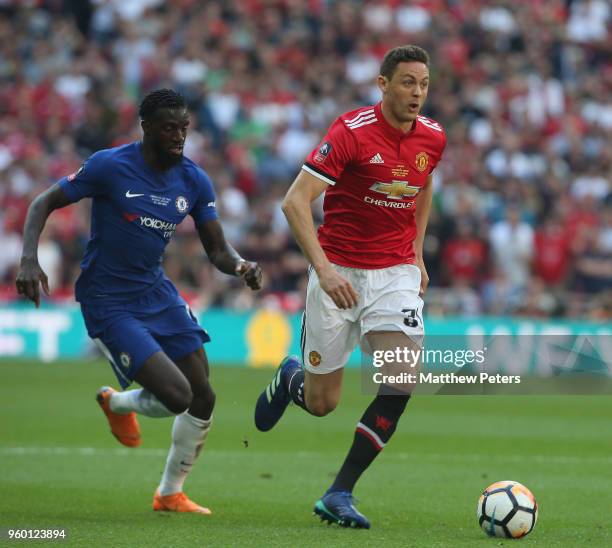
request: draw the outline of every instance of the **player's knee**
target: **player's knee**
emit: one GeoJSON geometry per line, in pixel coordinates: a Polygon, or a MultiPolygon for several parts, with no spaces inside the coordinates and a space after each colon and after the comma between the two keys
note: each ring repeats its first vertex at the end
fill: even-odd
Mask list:
{"type": "Polygon", "coordinates": [[[187,394],[183,393],[174,395],[165,403],[166,407],[173,413],[177,415],[182,413],[189,409],[191,405],[192,397],[190,392],[187,394]]]}
{"type": "Polygon", "coordinates": [[[309,412],[313,415],[317,416],[322,417],[332,412],[337,406],[337,400],[328,398],[314,398],[307,401],[307,407],[309,412]]]}
{"type": "Polygon", "coordinates": [[[212,410],[214,406],[216,399],[216,395],[209,382],[207,381],[200,383],[191,385],[193,393],[193,398],[194,402],[198,401],[203,403],[212,410]]]}
{"type": "Polygon", "coordinates": [[[166,389],[163,397],[162,402],[168,409],[170,411],[175,414],[180,414],[187,410],[191,405],[194,395],[189,383],[185,382],[169,386],[166,389]]]}

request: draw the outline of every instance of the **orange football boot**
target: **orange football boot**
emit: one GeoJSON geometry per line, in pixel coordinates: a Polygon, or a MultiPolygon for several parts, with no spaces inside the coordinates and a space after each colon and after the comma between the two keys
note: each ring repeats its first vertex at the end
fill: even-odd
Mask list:
{"type": "Polygon", "coordinates": [[[165,496],[161,496],[158,489],[155,493],[153,501],[153,511],[160,511],[181,512],[190,513],[194,513],[206,515],[211,515],[212,513],[210,509],[201,506],[190,500],[185,493],[181,492],[165,496]]]}
{"type": "Polygon", "coordinates": [[[129,447],[138,447],[141,443],[140,427],[134,412],[126,414],[120,414],[113,412],[110,408],[110,401],[111,395],[116,391],[111,387],[107,386],[100,388],[96,396],[96,400],[107,417],[112,433],[117,439],[122,444],[129,447]]]}

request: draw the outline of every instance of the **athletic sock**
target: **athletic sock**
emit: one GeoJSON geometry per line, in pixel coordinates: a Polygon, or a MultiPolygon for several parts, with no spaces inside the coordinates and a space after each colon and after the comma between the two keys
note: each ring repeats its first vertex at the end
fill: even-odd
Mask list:
{"type": "Polygon", "coordinates": [[[305,403],[304,392],[304,379],[305,375],[303,370],[301,369],[294,372],[290,378],[288,384],[288,390],[290,395],[293,402],[304,410],[308,411],[305,403]]]}
{"type": "Polygon", "coordinates": [[[172,432],[172,442],[159,488],[160,495],[164,496],[174,494],[182,491],[184,482],[200,453],[211,426],[212,416],[207,420],[197,418],[185,412],[175,417],[172,432]]]}
{"type": "Polygon", "coordinates": [[[362,474],[374,460],[389,440],[396,429],[397,423],[407,404],[410,396],[404,394],[400,395],[378,395],[367,409],[357,425],[352,445],[344,462],[337,476],[328,492],[337,491],[352,491],[356,482],[362,474]]]}
{"type": "Polygon", "coordinates": [[[120,414],[126,414],[133,411],[146,416],[156,418],[166,417],[175,415],[164,406],[150,391],[143,389],[137,389],[120,392],[114,392],[111,397],[109,403],[111,411],[120,414]]]}

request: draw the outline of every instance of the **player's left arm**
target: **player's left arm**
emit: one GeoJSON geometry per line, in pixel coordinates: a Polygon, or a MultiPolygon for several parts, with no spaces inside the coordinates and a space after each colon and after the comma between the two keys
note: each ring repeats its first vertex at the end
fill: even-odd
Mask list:
{"type": "Polygon", "coordinates": [[[255,262],[248,261],[242,258],[234,248],[226,241],[221,224],[218,220],[214,219],[202,223],[197,226],[198,233],[203,246],[211,262],[217,269],[226,274],[231,275],[240,276],[251,289],[256,290],[260,289],[262,285],[262,271],[259,265],[255,262]]]}
{"type": "Polygon", "coordinates": [[[417,230],[417,234],[414,242],[415,262],[416,266],[421,270],[421,278],[420,295],[424,294],[429,283],[429,277],[423,259],[423,247],[426,229],[429,218],[431,207],[433,192],[432,175],[429,175],[424,186],[419,193],[416,199],[416,204],[415,219],[417,230]]]}

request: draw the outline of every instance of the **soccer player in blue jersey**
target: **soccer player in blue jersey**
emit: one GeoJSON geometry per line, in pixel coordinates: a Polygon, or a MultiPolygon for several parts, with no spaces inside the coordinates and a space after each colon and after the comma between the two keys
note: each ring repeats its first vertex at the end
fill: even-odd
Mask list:
{"type": "Polygon", "coordinates": [[[143,140],[95,153],[75,173],[64,178],[36,197],[29,208],[25,224],[23,250],[16,282],[17,291],[40,306],[40,286],[49,294],[47,278],[37,259],[38,238],[50,213],[86,197],[92,197],[91,236],[81,264],[82,272],[76,283],[76,294],[89,335],[99,346],[109,361],[123,390],[135,380],[143,388],[118,392],[107,386],[98,390],[97,399],[109,422],[112,432],[122,444],[133,447],[140,445],[140,430],[135,413],[153,417],[175,416],[172,432],[172,444],[160,484],[153,498],[153,510],[210,514],[210,510],[191,501],[183,492],[183,484],[202,448],[211,426],[215,395],[209,381],[209,367],[203,343],[211,341],[164,272],[161,263],[164,249],[185,217],[191,214],[204,248],[212,264],[224,274],[240,276],[253,291],[261,287],[262,269],[255,263],[244,260],[226,241],[216,212],[213,186],[208,174],[182,154],[190,117],[183,98],[173,90],[161,89],[149,93],[141,103],[139,112],[143,131],[143,140]]]}

